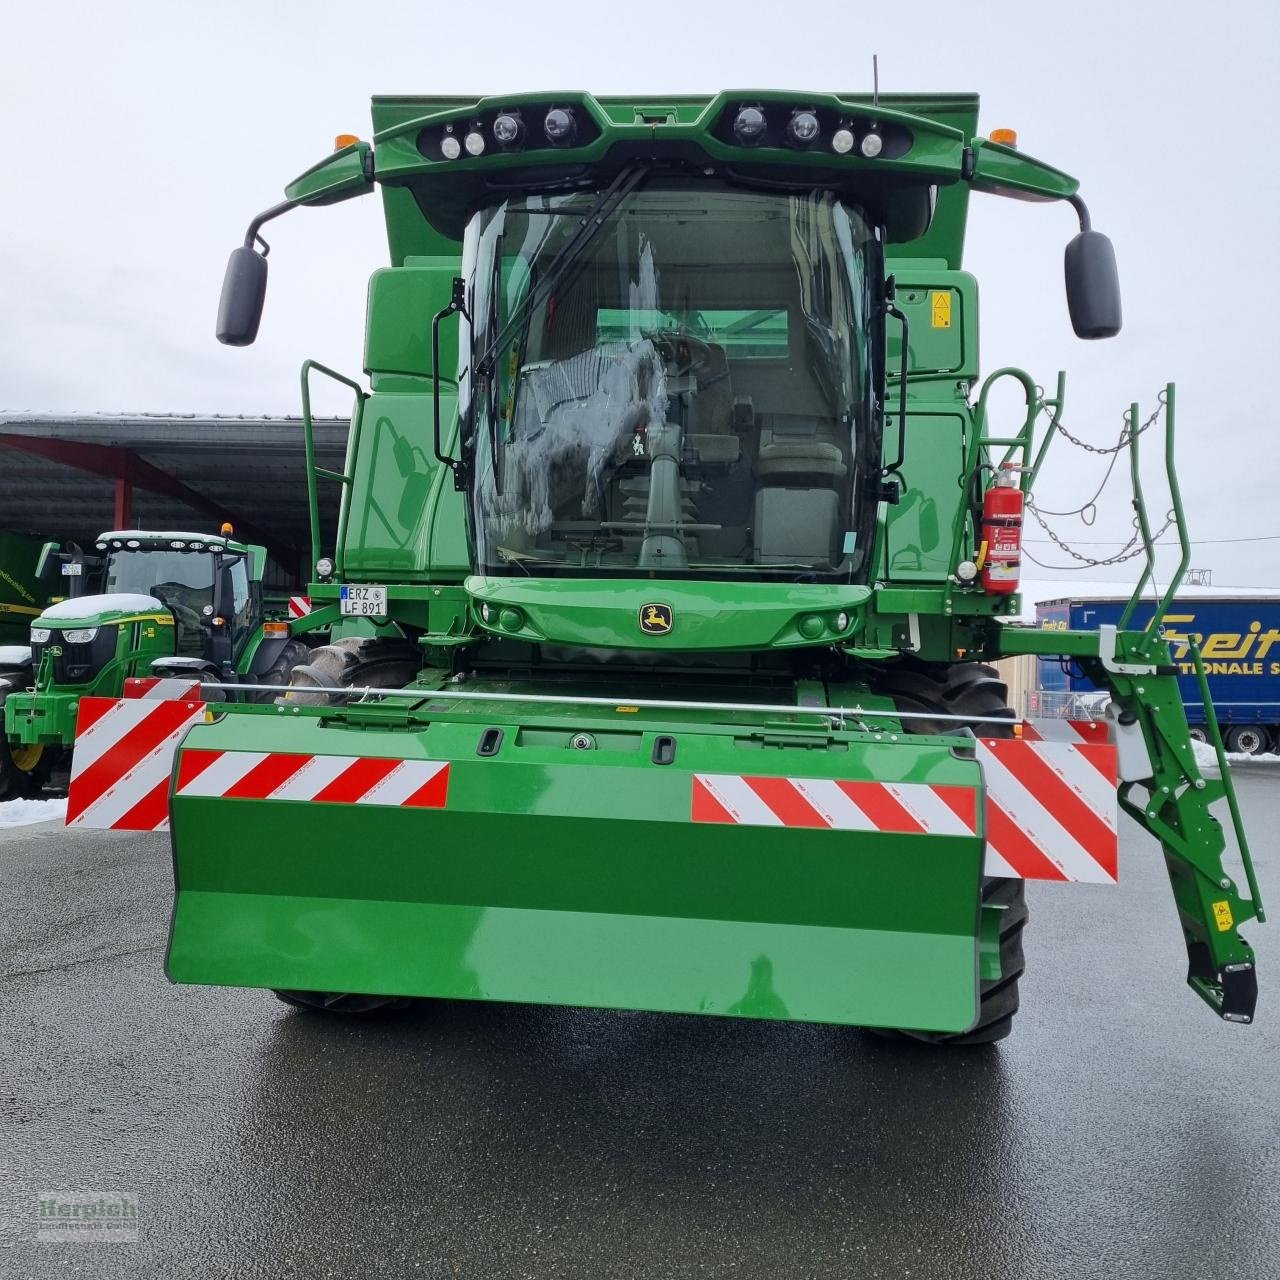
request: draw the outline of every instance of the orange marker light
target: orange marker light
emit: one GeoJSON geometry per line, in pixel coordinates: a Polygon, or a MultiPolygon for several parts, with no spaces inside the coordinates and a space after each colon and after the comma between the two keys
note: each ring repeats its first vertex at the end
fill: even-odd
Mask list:
{"type": "Polygon", "coordinates": [[[335,136],[334,143],[334,149],[339,150],[354,145],[360,141],[357,135],[343,133],[335,136]]]}
{"type": "Polygon", "coordinates": [[[1017,134],[1015,130],[1010,128],[998,128],[992,130],[989,136],[989,140],[994,143],[1017,148],[1017,134]]]}
{"type": "Polygon", "coordinates": [[[287,636],[289,633],[289,627],[287,623],[270,621],[262,623],[262,628],[264,636],[287,636]]]}

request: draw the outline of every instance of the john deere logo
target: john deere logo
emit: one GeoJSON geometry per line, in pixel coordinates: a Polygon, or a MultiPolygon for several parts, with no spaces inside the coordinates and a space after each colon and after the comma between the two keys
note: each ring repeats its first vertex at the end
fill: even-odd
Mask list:
{"type": "Polygon", "coordinates": [[[647,603],[640,608],[639,623],[641,630],[647,634],[658,635],[664,635],[670,633],[673,627],[673,614],[670,606],[657,603],[647,603]]]}
{"type": "Polygon", "coordinates": [[[51,656],[56,657],[62,656],[63,652],[62,646],[57,644],[48,645],[46,652],[51,656]]]}

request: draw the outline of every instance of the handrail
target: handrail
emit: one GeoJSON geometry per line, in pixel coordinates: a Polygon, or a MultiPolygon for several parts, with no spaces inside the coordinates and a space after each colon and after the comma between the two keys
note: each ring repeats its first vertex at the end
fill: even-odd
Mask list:
{"type": "MultiPolygon", "coordinates": [[[[1020,452],[1020,486],[1025,496],[1040,467],[1046,450],[1058,426],[1065,393],[1065,374],[1059,373],[1055,397],[1048,400],[1026,371],[1008,365],[995,371],[984,380],[973,410],[973,430],[970,435],[960,475],[960,487],[970,492],[979,469],[984,466],[998,469],[1020,452]],[[988,398],[995,384],[1004,377],[1011,377],[1020,384],[1024,392],[1026,412],[1022,425],[1014,436],[993,436],[987,434],[988,398]],[[1047,406],[1053,407],[1048,430],[1032,462],[1035,426],[1040,413],[1047,406]],[[984,460],[984,455],[993,447],[1006,449],[998,465],[984,460]]],[[[970,503],[967,499],[958,503],[953,528],[952,565],[962,559],[966,523],[970,516],[970,503]]]]}
{"type": "Polygon", "coordinates": [[[317,563],[321,557],[321,543],[317,478],[324,478],[343,485],[334,550],[335,575],[340,581],[344,573],[344,554],[354,463],[357,456],[357,442],[363,419],[364,404],[370,396],[357,382],[315,360],[307,359],[302,364],[300,375],[302,399],[310,533],[312,547],[311,572],[315,576],[317,563]],[[310,391],[310,374],[313,369],[352,389],[355,394],[355,407],[350,421],[343,472],[337,472],[316,466],[310,391]]]}

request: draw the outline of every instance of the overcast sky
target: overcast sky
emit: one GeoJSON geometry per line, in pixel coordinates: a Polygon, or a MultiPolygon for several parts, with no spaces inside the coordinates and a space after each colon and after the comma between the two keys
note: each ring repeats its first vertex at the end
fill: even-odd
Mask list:
{"type": "MultiPolygon", "coordinates": [[[[1279,235],[1274,110],[1280,27],[1274,3],[908,3],[606,3],[360,4],[168,3],[6,4],[0,114],[6,137],[0,246],[0,409],[297,413],[297,366],[308,355],[355,374],[360,366],[365,280],[386,259],[379,201],[297,212],[271,226],[271,289],[257,345],[236,351],[216,344],[212,328],[224,262],[252,214],[278,200],[287,181],[327,153],[337,132],[370,135],[368,101],[373,93],[481,94],[580,87],[600,94],[702,92],[741,87],[869,91],[875,51],[884,91],[980,91],[982,129],[1015,126],[1023,150],[1079,176],[1096,225],[1115,240],[1124,290],[1125,332],[1112,342],[1082,343],[1072,336],[1063,299],[1061,253],[1076,227],[1070,208],[974,197],[965,266],[981,281],[983,371],[1013,362],[1049,385],[1060,367],[1069,371],[1066,422],[1077,436],[1112,444],[1130,400],[1149,408],[1166,380],[1179,384],[1179,458],[1197,565],[1223,584],[1280,586],[1280,427],[1274,407],[1276,289],[1270,275],[1279,235]]],[[[1099,458],[1056,444],[1036,495],[1049,510],[1079,506],[1101,477],[1099,458]]],[[[1105,555],[1128,536],[1128,488],[1113,483],[1094,529],[1056,521],[1065,536],[1114,542],[1082,549],[1105,555]]],[[[1032,542],[1027,549],[1053,565],[1065,561],[1057,548],[1032,542]]],[[[1130,577],[1131,569],[1086,571],[1089,579],[1130,577]]]]}

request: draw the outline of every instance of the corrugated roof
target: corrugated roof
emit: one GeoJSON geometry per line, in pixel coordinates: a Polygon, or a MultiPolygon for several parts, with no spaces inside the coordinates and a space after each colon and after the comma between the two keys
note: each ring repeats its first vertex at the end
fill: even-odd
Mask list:
{"type": "MultiPolygon", "coordinates": [[[[301,418],[148,413],[128,414],[65,414],[0,412],[0,434],[125,449],[227,510],[233,519],[266,531],[280,543],[304,553],[310,548],[301,418]]],[[[88,542],[114,523],[114,485],[110,479],[0,444],[0,526],[22,532],[56,534],[88,542]]],[[[180,500],[134,486],[134,522],[140,527],[208,527],[210,519],[180,500]]],[[[345,454],[348,420],[328,417],[314,421],[318,465],[341,471],[345,454]]],[[[337,486],[322,484],[322,528],[332,529],[336,518],[337,486]]]]}

